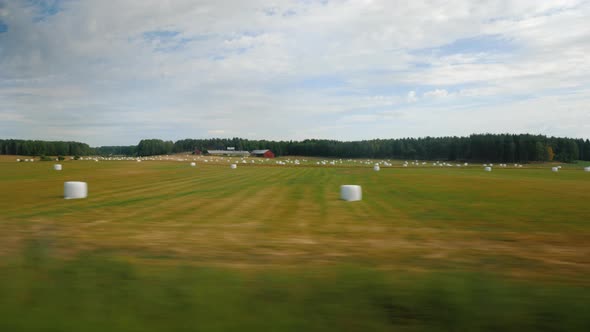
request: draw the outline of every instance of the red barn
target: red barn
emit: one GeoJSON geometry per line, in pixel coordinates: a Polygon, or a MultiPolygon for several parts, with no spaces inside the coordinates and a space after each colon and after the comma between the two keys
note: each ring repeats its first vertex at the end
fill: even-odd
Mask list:
{"type": "Polygon", "coordinates": [[[195,149],[193,153],[195,155],[201,155],[202,153],[199,149],[195,149]]]}
{"type": "Polygon", "coordinates": [[[267,150],[253,150],[251,153],[252,156],[268,158],[273,158],[275,157],[274,153],[270,150],[266,149],[267,150]]]}

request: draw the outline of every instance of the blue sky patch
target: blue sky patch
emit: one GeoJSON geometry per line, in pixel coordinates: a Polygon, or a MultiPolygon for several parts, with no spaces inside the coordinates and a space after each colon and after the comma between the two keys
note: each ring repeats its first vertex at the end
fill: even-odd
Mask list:
{"type": "Polygon", "coordinates": [[[181,33],[179,31],[165,30],[156,30],[152,31],[148,31],[142,34],[145,40],[151,41],[158,40],[163,41],[174,38],[175,37],[181,33]]]}
{"type": "Polygon", "coordinates": [[[185,46],[190,43],[196,41],[202,41],[207,40],[212,37],[208,35],[202,35],[190,37],[182,37],[181,31],[169,30],[155,30],[151,31],[147,31],[141,34],[142,38],[147,42],[156,44],[154,50],[160,52],[172,52],[180,50],[185,46]]]}
{"type": "Polygon", "coordinates": [[[26,3],[30,6],[35,7],[37,14],[34,18],[34,21],[37,22],[42,21],[49,17],[53,16],[57,14],[63,10],[63,0],[26,0],[26,3]]]}
{"type": "Polygon", "coordinates": [[[496,53],[508,53],[513,51],[516,49],[516,45],[509,40],[499,35],[483,35],[475,37],[456,40],[448,44],[437,47],[414,50],[411,54],[422,55],[426,55],[433,54],[439,56],[446,56],[456,54],[496,53]]]}

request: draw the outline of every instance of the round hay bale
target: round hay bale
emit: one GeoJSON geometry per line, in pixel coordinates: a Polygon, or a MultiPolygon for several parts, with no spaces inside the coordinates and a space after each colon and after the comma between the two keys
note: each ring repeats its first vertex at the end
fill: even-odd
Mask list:
{"type": "Polygon", "coordinates": [[[357,185],[342,185],[340,188],[340,197],[342,200],[349,201],[360,201],[362,198],[362,190],[361,186],[357,185]]]}
{"type": "Polygon", "coordinates": [[[557,167],[552,167],[551,171],[552,169],[552,172],[558,172],[559,170],[559,168],[557,167]]]}
{"type": "Polygon", "coordinates": [[[190,165],[191,167],[195,167],[196,165],[196,163],[195,162],[191,162],[190,165]]]}
{"type": "Polygon", "coordinates": [[[590,165],[589,167],[585,167],[584,170],[586,172],[590,172],[590,165]]]}
{"type": "Polygon", "coordinates": [[[230,167],[232,169],[236,169],[237,167],[237,165],[235,164],[231,164],[230,167]]]}
{"type": "Polygon", "coordinates": [[[53,166],[54,170],[59,171],[63,170],[62,169],[62,165],[60,164],[56,164],[53,166]]]}
{"type": "Polygon", "coordinates": [[[88,187],[86,182],[73,181],[69,181],[64,183],[64,198],[67,199],[77,199],[86,198],[88,193],[88,187]]]}
{"type": "Polygon", "coordinates": [[[492,168],[488,166],[484,168],[484,171],[489,172],[493,171],[492,170],[492,168]]]}
{"type": "Polygon", "coordinates": [[[380,166],[378,165],[374,165],[373,170],[376,171],[380,171],[380,166]]]}

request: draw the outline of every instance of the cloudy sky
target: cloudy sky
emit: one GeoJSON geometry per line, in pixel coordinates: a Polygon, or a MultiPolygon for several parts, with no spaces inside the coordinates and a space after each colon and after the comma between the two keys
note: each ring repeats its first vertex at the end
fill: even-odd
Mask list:
{"type": "Polygon", "coordinates": [[[0,138],[13,138],[84,141],[93,146],[135,144],[142,138],[180,139],[184,138],[233,137],[277,139],[330,138],[343,140],[454,135],[488,132],[532,133],[590,138],[590,1],[559,0],[501,1],[448,0],[444,1],[344,0],[95,0],[0,0],[0,138]]]}

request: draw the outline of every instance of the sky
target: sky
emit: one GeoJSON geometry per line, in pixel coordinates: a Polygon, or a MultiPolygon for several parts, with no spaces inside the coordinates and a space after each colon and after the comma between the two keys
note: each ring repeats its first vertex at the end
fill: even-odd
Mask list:
{"type": "Polygon", "coordinates": [[[84,141],[92,146],[137,144],[143,138],[174,140],[188,138],[233,137],[256,139],[293,140],[320,138],[344,140],[436,136],[462,136],[474,133],[529,133],[590,139],[590,1],[546,0],[469,1],[465,0],[425,1],[365,0],[141,0],[95,1],[74,0],[0,0],[0,138],[84,141]]]}

